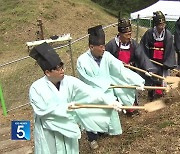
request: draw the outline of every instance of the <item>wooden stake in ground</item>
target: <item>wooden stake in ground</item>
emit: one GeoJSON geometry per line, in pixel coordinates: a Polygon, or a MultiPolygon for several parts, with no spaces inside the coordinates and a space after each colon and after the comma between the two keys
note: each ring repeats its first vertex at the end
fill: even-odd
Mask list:
{"type": "MultiPolygon", "coordinates": [[[[128,109],[141,110],[145,110],[149,112],[155,111],[161,109],[165,107],[165,105],[162,100],[158,100],[156,101],[152,101],[154,102],[147,103],[143,106],[122,106],[118,108],[123,109],[128,109]]],[[[69,107],[70,111],[72,109],[90,108],[94,108],[105,109],[114,109],[114,106],[110,105],[93,104],[77,104],[79,103],[76,104],[69,107]]]]}

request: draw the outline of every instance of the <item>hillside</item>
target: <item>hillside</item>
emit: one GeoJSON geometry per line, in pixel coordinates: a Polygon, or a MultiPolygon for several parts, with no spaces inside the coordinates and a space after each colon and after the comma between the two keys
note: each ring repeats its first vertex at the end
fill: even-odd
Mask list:
{"type": "MultiPolygon", "coordinates": [[[[27,41],[33,41],[37,39],[36,32],[38,31],[37,20],[41,19],[43,23],[44,37],[48,38],[53,35],[60,35],[70,33],[73,41],[87,34],[87,28],[100,24],[104,26],[117,22],[116,18],[108,13],[104,8],[89,0],[39,0],[0,0],[0,64],[3,64],[28,56],[28,50],[26,44],[27,41]]],[[[82,138],[80,141],[80,153],[83,154],[138,154],[178,154],[180,151],[180,117],[179,110],[180,106],[179,99],[179,89],[175,89],[172,93],[167,95],[164,99],[169,98],[166,108],[157,112],[149,113],[141,110],[140,115],[131,119],[120,113],[122,125],[124,133],[120,136],[107,137],[99,139],[100,148],[95,151],[90,150],[84,131],[82,134],[82,138]]],[[[30,57],[11,64],[8,64],[0,68],[0,81],[2,85],[7,109],[10,110],[5,118],[0,107],[0,153],[5,154],[22,154],[33,153],[33,149],[34,145],[33,140],[33,113],[29,104],[19,108],[15,108],[29,102],[28,97],[28,90],[33,81],[34,81],[44,75],[43,74],[35,62],[30,57]],[[31,120],[31,141],[11,141],[10,139],[11,120],[31,120]]],[[[86,38],[72,45],[73,56],[75,65],[77,57],[88,48],[88,42],[86,38]]],[[[64,61],[66,66],[66,74],[72,75],[71,63],[70,62],[69,47],[58,50],[57,51],[64,61]]],[[[106,34],[106,41],[108,41],[117,33],[117,27],[110,27],[105,30],[106,34]]],[[[146,104],[146,92],[143,92],[140,96],[140,101],[141,105],[146,104]]]]}
{"type": "MultiPolygon", "coordinates": [[[[1,62],[6,61],[2,57],[6,57],[8,53],[13,53],[15,52],[14,56],[16,57],[28,54],[26,53],[27,49],[24,42],[31,41],[36,39],[35,33],[37,32],[37,19],[41,19],[43,23],[44,29],[44,34],[45,38],[49,38],[50,36],[55,34],[59,35],[64,34],[71,33],[73,39],[77,38],[86,34],[87,34],[87,29],[92,26],[99,24],[107,25],[117,20],[113,17],[105,13],[102,8],[96,5],[89,0],[55,0],[51,1],[45,0],[40,1],[30,0],[22,1],[24,0],[16,0],[18,1],[8,0],[9,1],[2,0],[0,3],[0,20],[1,26],[0,24],[1,43],[0,41],[1,46],[0,50],[1,56],[1,62]]],[[[11,58],[7,57],[6,60],[11,58]]]]}
{"type": "MultiPolygon", "coordinates": [[[[12,1],[1,1],[0,10],[1,19],[2,24],[0,26],[1,33],[0,46],[1,44],[0,53],[0,60],[1,64],[3,64],[28,56],[28,49],[25,42],[32,41],[37,39],[36,33],[39,29],[37,25],[37,19],[41,19],[43,23],[43,28],[45,40],[46,39],[53,35],[59,35],[66,34],[70,33],[73,40],[75,40],[80,37],[87,35],[87,28],[100,24],[104,26],[118,21],[114,17],[105,13],[103,9],[89,0],[84,1],[82,0],[66,0],[56,1],[58,0],[51,1],[45,0],[41,1],[29,0],[25,1],[19,0],[17,4],[12,1]]],[[[10,108],[12,104],[15,106],[14,104],[18,105],[28,101],[28,89],[31,83],[36,79],[42,75],[42,73],[37,66],[35,68],[33,59],[28,58],[24,60],[5,66],[0,69],[2,86],[3,86],[4,93],[8,108],[10,108]],[[9,97],[9,92],[11,94],[9,97]],[[11,85],[11,88],[8,86],[11,85]]],[[[77,56],[88,48],[88,44],[87,39],[82,40],[72,46],[74,57],[74,66],[76,61],[77,56]]],[[[69,48],[65,48],[65,49],[57,51],[65,62],[67,69],[66,68],[67,74],[71,74],[70,58],[68,52],[69,48]]],[[[106,33],[109,33],[108,37],[111,38],[117,33],[115,27],[106,33]]]]}

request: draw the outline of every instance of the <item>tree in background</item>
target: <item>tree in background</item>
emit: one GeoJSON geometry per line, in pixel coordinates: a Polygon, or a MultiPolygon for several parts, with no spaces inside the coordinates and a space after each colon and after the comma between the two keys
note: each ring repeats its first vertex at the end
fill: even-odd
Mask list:
{"type": "Polygon", "coordinates": [[[105,10],[111,14],[115,15],[116,17],[118,14],[118,12],[122,12],[122,15],[125,16],[129,16],[130,13],[144,8],[149,6],[158,1],[159,0],[132,0],[134,1],[130,0],[91,0],[96,3],[97,3],[103,7],[105,8],[105,10]]]}

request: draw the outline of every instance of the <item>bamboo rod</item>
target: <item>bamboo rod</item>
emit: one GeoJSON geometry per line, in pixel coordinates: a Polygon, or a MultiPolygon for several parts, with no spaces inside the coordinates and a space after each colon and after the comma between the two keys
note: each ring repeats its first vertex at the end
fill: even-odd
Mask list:
{"type": "MultiPolygon", "coordinates": [[[[144,70],[130,65],[128,64],[124,64],[124,66],[138,71],[145,73],[146,73],[148,72],[144,70]]],[[[165,78],[159,75],[152,73],[151,74],[151,75],[160,79],[165,80],[165,78]]]]}
{"type": "MultiPolygon", "coordinates": [[[[148,103],[147,103],[143,106],[117,106],[117,108],[122,109],[130,109],[141,110],[145,110],[149,112],[150,112],[161,109],[165,107],[165,104],[161,101],[163,100],[159,100],[155,101],[152,102],[148,103]]],[[[116,106],[110,105],[94,104],[79,104],[77,103],[71,106],[69,106],[70,111],[72,109],[90,108],[94,108],[107,109],[112,109],[116,108],[116,106]]]]}
{"type": "MultiPolygon", "coordinates": [[[[94,108],[109,109],[114,109],[114,106],[110,105],[106,105],[96,104],[75,104],[75,106],[70,107],[71,109],[86,108],[94,108]]],[[[119,108],[124,109],[145,109],[145,107],[143,106],[122,106],[119,108]]]]}
{"type": "MultiPolygon", "coordinates": [[[[163,64],[156,61],[150,59],[150,61],[154,63],[155,64],[160,65],[158,66],[163,66],[163,64]]],[[[171,69],[174,71],[178,73],[179,73],[179,70],[175,69],[171,69]]]]}
{"type": "MultiPolygon", "coordinates": [[[[139,87],[140,86],[128,85],[113,85],[108,88],[128,88],[135,89],[139,87]]],[[[144,89],[157,89],[166,90],[169,88],[167,87],[152,86],[144,86],[144,89]]]]}

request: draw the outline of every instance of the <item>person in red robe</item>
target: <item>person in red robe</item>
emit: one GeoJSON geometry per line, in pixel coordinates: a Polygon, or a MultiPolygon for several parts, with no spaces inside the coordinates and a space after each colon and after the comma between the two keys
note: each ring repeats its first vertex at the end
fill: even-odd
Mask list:
{"type": "MultiPolygon", "coordinates": [[[[117,36],[108,42],[105,47],[106,51],[110,52],[112,55],[126,64],[130,64],[134,66],[138,67],[145,70],[149,72],[156,72],[156,70],[155,66],[151,63],[149,59],[146,55],[142,50],[141,46],[131,37],[132,32],[132,28],[130,20],[125,18],[119,18],[118,21],[118,32],[117,36]]],[[[132,110],[127,110],[127,115],[131,116],[137,111],[132,110]]],[[[136,99],[134,103],[136,105],[138,105],[138,101],[137,96],[136,94],[136,99]]]]}
{"type": "MultiPolygon", "coordinates": [[[[176,65],[175,51],[173,41],[173,37],[171,33],[166,27],[166,20],[164,15],[161,11],[157,11],[153,13],[153,27],[145,32],[140,42],[143,48],[144,53],[149,57],[149,59],[156,61],[163,64],[163,67],[159,65],[156,65],[157,70],[158,70],[157,74],[165,77],[169,75],[169,69],[173,69],[176,65]]],[[[158,89],[156,90],[149,90],[148,95],[148,96],[151,101],[160,97],[163,95],[163,91],[158,89]]],[[[146,80],[146,85],[159,86],[165,86],[166,83],[162,82],[162,80],[158,81],[159,80],[153,80],[149,78],[149,79],[146,80]]]]}

